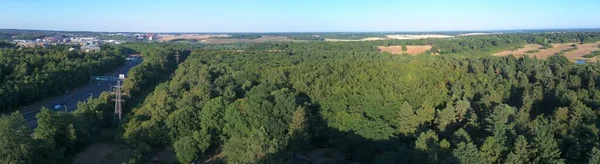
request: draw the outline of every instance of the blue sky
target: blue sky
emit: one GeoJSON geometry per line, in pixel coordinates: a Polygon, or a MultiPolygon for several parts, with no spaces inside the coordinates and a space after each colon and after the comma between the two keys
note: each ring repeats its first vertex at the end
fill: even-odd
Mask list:
{"type": "Polygon", "coordinates": [[[0,28],[61,30],[156,32],[320,32],[343,31],[435,31],[480,30],[531,29],[550,28],[600,28],[600,0],[427,0],[413,0],[409,1],[395,0],[225,0],[208,1],[202,0],[36,0],[0,0],[0,28]]]}

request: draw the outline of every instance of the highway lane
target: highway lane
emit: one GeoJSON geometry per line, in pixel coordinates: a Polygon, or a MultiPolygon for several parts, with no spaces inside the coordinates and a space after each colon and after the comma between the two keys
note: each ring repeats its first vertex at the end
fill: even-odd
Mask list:
{"type": "MultiPolygon", "coordinates": [[[[67,107],[57,111],[64,112],[66,108],[67,112],[71,112],[77,109],[77,103],[81,101],[85,101],[91,97],[95,98],[99,96],[102,92],[107,91],[111,91],[111,86],[116,85],[116,81],[96,81],[94,80],[84,86],[71,90],[67,93],[62,95],[51,98],[48,100],[41,102],[34,103],[26,106],[20,111],[27,123],[28,127],[33,129],[37,127],[37,119],[35,115],[40,112],[42,107],[46,107],[49,109],[54,110],[54,106],[58,104],[63,104],[67,107]]],[[[141,63],[144,60],[141,58],[136,58],[136,60],[127,60],[123,66],[117,68],[112,72],[103,75],[101,76],[105,76],[118,77],[119,74],[125,74],[127,78],[127,74],[131,68],[141,63]]]]}

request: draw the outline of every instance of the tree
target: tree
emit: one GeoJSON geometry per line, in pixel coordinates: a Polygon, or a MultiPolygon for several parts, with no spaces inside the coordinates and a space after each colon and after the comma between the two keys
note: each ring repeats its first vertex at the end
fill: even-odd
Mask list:
{"type": "Polygon", "coordinates": [[[407,135],[414,134],[417,129],[419,125],[419,118],[415,113],[413,108],[408,102],[404,102],[400,108],[398,112],[399,117],[398,118],[396,127],[400,134],[407,135]]]}
{"type": "Polygon", "coordinates": [[[307,150],[309,144],[310,144],[309,140],[310,140],[309,128],[310,122],[308,114],[306,111],[306,108],[302,107],[297,107],[293,114],[291,124],[290,122],[289,127],[288,134],[290,139],[289,146],[290,144],[290,149],[294,151],[295,152],[299,152],[307,150]]]}
{"type": "Polygon", "coordinates": [[[438,129],[440,129],[440,131],[445,131],[448,126],[451,125],[456,122],[456,114],[454,108],[450,105],[449,105],[444,109],[442,110],[437,112],[438,114],[436,121],[436,122],[438,125],[438,129]]]}
{"type": "Polygon", "coordinates": [[[528,143],[526,139],[523,135],[519,135],[515,141],[514,146],[512,152],[509,153],[505,162],[508,164],[517,164],[530,163],[531,161],[531,156],[533,152],[532,151],[530,147],[531,147],[528,143]]]}
{"type": "Polygon", "coordinates": [[[533,122],[531,126],[532,130],[534,134],[534,140],[533,144],[535,153],[536,151],[535,157],[533,160],[534,163],[563,163],[564,161],[560,157],[561,152],[555,139],[549,126],[550,125],[548,120],[542,117],[538,117],[533,122]]]}
{"type": "Polygon", "coordinates": [[[593,150],[589,153],[589,159],[588,163],[591,164],[600,164],[600,150],[595,147],[591,149],[593,150]]]}
{"type": "Polygon", "coordinates": [[[475,146],[471,143],[466,143],[462,142],[457,145],[457,146],[458,147],[453,150],[452,154],[455,159],[457,163],[466,164],[484,164],[489,163],[487,159],[482,155],[480,153],[475,146]]]}
{"type": "Polygon", "coordinates": [[[415,149],[416,149],[413,162],[437,163],[442,161],[445,157],[450,148],[449,142],[444,139],[440,141],[439,138],[435,132],[431,130],[426,131],[428,132],[423,132],[420,134],[415,142],[415,149]]]}
{"type": "Polygon", "coordinates": [[[32,141],[29,135],[30,133],[27,127],[24,119],[19,112],[15,112],[9,115],[4,115],[0,116],[0,157],[2,157],[0,160],[1,163],[29,163],[32,157],[32,141]]]}
{"type": "Polygon", "coordinates": [[[182,137],[178,140],[173,143],[173,147],[175,151],[177,160],[182,163],[191,163],[200,157],[201,154],[209,147],[210,143],[210,138],[209,134],[205,131],[196,131],[190,136],[182,137]]]}
{"type": "Polygon", "coordinates": [[[272,155],[280,149],[277,145],[274,140],[269,139],[264,129],[252,129],[247,136],[236,136],[231,138],[224,143],[223,150],[224,155],[227,157],[227,162],[236,163],[255,163],[260,160],[268,157],[266,156],[272,155]]]}

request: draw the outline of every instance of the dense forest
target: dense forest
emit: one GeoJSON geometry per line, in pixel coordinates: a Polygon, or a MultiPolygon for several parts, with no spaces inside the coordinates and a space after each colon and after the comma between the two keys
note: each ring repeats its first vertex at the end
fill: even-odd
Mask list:
{"type": "Polygon", "coordinates": [[[125,83],[129,97],[141,96],[144,100],[129,110],[121,123],[113,120],[109,94],[79,104],[78,110],[72,113],[58,113],[44,109],[37,117],[39,126],[30,134],[18,113],[0,117],[0,156],[5,156],[4,163],[66,163],[71,156],[93,141],[102,128],[116,128],[115,141],[126,144],[135,149],[135,155],[126,163],[147,163],[153,160],[153,150],[172,148],[179,163],[189,163],[219,156],[226,163],[291,163],[302,160],[317,149],[332,149],[344,156],[338,163],[354,162],[387,164],[408,163],[600,163],[600,131],[598,121],[600,102],[600,68],[597,63],[575,64],[559,54],[544,60],[525,58],[489,56],[494,52],[516,48],[527,43],[595,42],[600,40],[598,33],[566,33],[562,34],[519,34],[461,37],[449,39],[398,40],[363,42],[317,42],[203,45],[155,44],[127,44],[122,47],[144,55],[144,62],[133,69],[125,83]],[[424,54],[413,56],[382,53],[377,50],[377,45],[432,45],[434,49],[424,54]],[[173,62],[176,51],[183,54],[185,59],[180,63],[173,62]]]}
{"type": "MultiPolygon", "coordinates": [[[[514,35],[498,37],[490,41],[490,36],[450,40],[428,40],[441,49],[449,50],[453,55],[432,56],[420,55],[415,57],[382,54],[372,50],[368,43],[300,43],[256,46],[245,52],[205,50],[194,51],[185,63],[180,66],[171,80],[158,86],[146,99],[142,106],[134,110],[125,125],[123,141],[141,148],[172,146],[180,163],[189,163],[216,152],[222,154],[228,163],[283,163],[293,161],[296,154],[307,154],[314,149],[329,147],[341,152],[351,161],[366,163],[593,163],[600,157],[597,118],[600,105],[600,89],[595,83],[600,82],[600,67],[596,64],[577,65],[558,55],[545,60],[508,57],[464,57],[466,55],[493,51],[516,45],[511,43],[537,42],[534,37],[514,35]],[[481,43],[474,38],[483,38],[481,43]]],[[[552,39],[551,35],[541,35],[549,38],[539,43],[588,41],[574,35],[564,35],[564,39],[552,39]]]]}
{"type": "Polygon", "coordinates": [[[178,70],[170,82],[159,85],[147,99],[143,107],[136,109],[125,127],[124,139],[133,145],[160,146],[172,145],[177,153],[177,159],[183,163],[194,161],[202,154],[220,149],[230,163],[278,163],[289,160],[292,152],[302,152],[314,149],[310,145],[329,145],[354,160],[370,163],[409,163],[414,162],[439,163],[443,162],[458,163],[586,163],[598,145],[597,110],[600,104],[600,91],[595,84],[600,81],[598,65],[576,65],[558,55],[545,61],[514,57],[471,59],[426,56],[416,57],[389,56],[376,53],[361,53],[331,52],[324,54],[297,52],[291,54],[260,51],[243,53],[222,51],[196,51],[178,70]]]}
{"type": "Polygon", "coordinates": [[[104,47],[106,51],[86,53],[74,51],[69,51],[63,45],[48,49],[0,49],[0,109],[4,112],[12,111],[18,106],[23,105],[55,95],[63,93],[68,90],[86,83],[92,75],[98,75],[111,70],[106,68],[115,68],[123,64],[125,60],[126,50],[119,48],[104,47]]]}

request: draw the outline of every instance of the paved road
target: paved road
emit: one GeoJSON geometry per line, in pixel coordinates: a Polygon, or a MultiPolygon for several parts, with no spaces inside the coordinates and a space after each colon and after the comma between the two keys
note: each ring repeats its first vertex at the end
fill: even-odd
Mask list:
{"type": "MultiPolygon", "coordinates": [[[[20,111],[24,117],[27,123],[28,127],[33,129],[37,127],[37,119],[35,115],[40,112],[43,106],[48,108],[54,110],[54,106],[58,104],[63,104],[67,107],[59,110],[63,112],[67,110],[70,112],[76,110],[78,101],[85,101],[91,96],[95,98],[99,96],[103,91],[110,91],[112,86],[116,84],[116,82],[110,81],[93,81],[84,86],[74,89],[70,90],[68,93],[58,96],[49,99],[41,102],[37,102],[26,106],[20,111]]],[[[123,66],[116,68],[113,72],[102,75],[105,76],[118,77],[119,74],[127,74],[130,69],[138,64],[142,62],[142,58],[136,58],[136,60],[127,60],[123,66]]]]}

